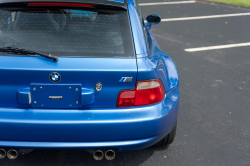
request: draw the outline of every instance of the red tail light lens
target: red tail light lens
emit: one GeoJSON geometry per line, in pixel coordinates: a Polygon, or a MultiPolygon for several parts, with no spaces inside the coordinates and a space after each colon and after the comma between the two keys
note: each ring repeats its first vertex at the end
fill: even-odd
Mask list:
{"type": "Polygon", "coordinates": [[[137,106],[154,104],[159,102],[163,99],[165,95],[165,91],[161,81],[159,80],[149,80],[147,81],[138,81],[135,88],[131,90],[124,90],[119,93],[117,103],[117,107],[122,107],[137,106]]]}
{"type": "Polygon", "coordinates": [[[47,3],[39,2],[36,2],[32,3],[28,3],[28,6],[68,6],[79,7],[77,6],[82,7],[94,7],[94,5],[92,4],[87,4],[73,3],[47,3]]]}

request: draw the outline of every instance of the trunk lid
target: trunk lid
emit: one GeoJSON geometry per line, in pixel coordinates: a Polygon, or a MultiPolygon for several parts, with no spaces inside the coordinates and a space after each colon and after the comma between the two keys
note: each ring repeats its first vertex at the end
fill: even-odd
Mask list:
{"type": "Polygon", "coordinates": [[[116,107],[117,97],[119,92],[124,89],[132,89],[135,87],[137,72],[136,58],[73,58],[59,57],[59,62],[55,63],[51,60],[40,57],[35,57],[5,56],[1,56],[0,67],[0,105],[3,106],[26,107],[51,108],[70,108],[93,107],[116,107]],[[31,92],[29,95],[29,103],[22,102],[20,98],[23,94],[19,91],[23,89],[31,92]],[[59,73],[61,77],[60,81],[55,83],[50,80],[50,74],[54,72],[59,73]],[[93,92],[94,101],[88,103],[89,98],[84,98],[89,95],[88,90],[93,92]],[[100,91],[96,91],[95,84],[97,83],[101,83],[103,87],[100,91]],[[74,90],[78,88],[79,92],[67,92],[70,86],[74,90]],[[75,105],[70,106],[71,102],[75,102],[76,99],[79,103],[75,105]],[[132,77],[132,79],[125,79],[121,77],[132,77]],[[36,86],[36,92],[34,92],[34,86],[36,86]],[[54,95],[58,98],[52,99],[54,95]],[[63,99],[59,99],[61,95],[63,99]]]}

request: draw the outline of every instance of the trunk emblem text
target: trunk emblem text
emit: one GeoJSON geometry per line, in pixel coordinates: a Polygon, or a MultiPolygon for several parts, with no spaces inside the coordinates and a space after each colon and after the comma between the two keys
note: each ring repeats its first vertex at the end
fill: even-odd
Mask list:
{"type": "Polygon", "coordinates": [[[51,73],[49,77],[52,82],[59,82],[61,78],[60,74],[56,72],[52,72],[54,73],[51,73]]]}
{"type": "Polygon", "coordinates": [[[123,77],[118,81],[121,82],[132,82],[132,78],[134,77],[123,77]]]}
{"type": "Polygon", "coordinates": [[[49,99],[63,99],[63,96],[49,96],[49,99]]]}

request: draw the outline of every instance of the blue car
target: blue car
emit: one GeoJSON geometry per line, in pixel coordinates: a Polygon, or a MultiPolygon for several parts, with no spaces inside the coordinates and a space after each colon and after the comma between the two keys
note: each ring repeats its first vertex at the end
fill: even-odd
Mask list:
{"type": "Polygon", "coordinates": [[[150,15],[144,20],[141,16],[137,0],[96,0],[92,2],[81,0],[63,0],[46,1],[36,0],[31,1],[15,0],[1,0],[0,5],[0,150],[0,158],[16,159],[19,154],[24,154],[39,148],[80,148],[92,153],[96,160],[106,159],[113,160],[116,152],[137,150],[154,145],[166,146],[172,143],[175,137],[179,102],[179,80],[176,66],[172,59],[161,50],[150,29],[152,25],[160,24],[161,18],[155,14],[150,15]]]}

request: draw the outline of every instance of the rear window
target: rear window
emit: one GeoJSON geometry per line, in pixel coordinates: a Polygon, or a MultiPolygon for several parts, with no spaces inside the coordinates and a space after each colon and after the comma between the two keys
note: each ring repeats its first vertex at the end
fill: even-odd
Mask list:
{"type": "Polygon", "coordinates": [[[132,40],[128,15],[126,10],[97,9],[61,8],[52,8],[38,7],[34,8],[0,8],[0,48],[5,47],[10,47],[21,48],[34,51],[38,51],[46,53],[50,53],[57,56],[76,57],[126,57],[130,58],[135,56],[134,55],[132,40]]]}

